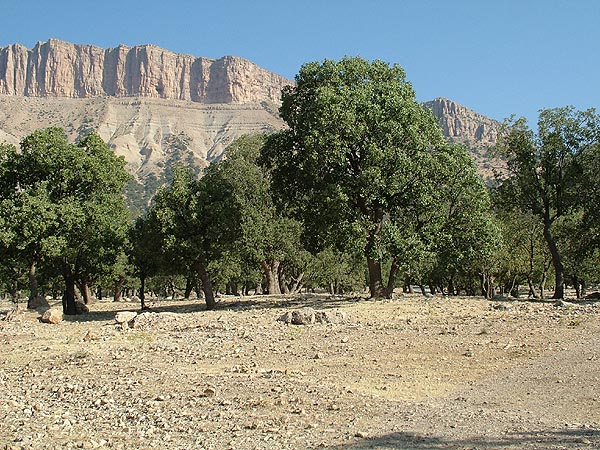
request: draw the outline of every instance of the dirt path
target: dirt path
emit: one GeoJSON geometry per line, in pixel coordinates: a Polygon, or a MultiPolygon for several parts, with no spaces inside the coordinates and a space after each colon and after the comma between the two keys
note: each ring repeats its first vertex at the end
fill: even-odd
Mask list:
{"type": "Polygon", "coordinates": [[[443,449],[600,448],[600,403],[596,399],[600,384],[600,308],[594,304],[561,306],[523,302],[491,302],[479,299],[404,297],[387,303],[320,296],[222,299],[219,311],[205,311],[195,302],[154,302],[152,313],[136,319],[134,328],[122,330],[114,322],[115,311],[137,308],[131,303],[96,303],[89,314],[54,325],[38,323],[39,312],[24,312],[11,321],[0,322],[0,417],[0,442],[7,448],[209,448],[217,449],[388,448],[443,449]],[[306,305],[321,310],[342,312],[347,318],[336,323],[295,326],[276,321],[283,313],[306,305]]]}

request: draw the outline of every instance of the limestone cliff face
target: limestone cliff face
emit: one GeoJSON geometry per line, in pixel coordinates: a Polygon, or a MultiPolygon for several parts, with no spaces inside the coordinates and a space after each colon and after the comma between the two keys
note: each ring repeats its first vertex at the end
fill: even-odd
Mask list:
{"type": "Polygon", "coordinates": [[[279,102],[282,87],[293,83],[278,75],[265,70],[242,58],[228,56],[217,60],[174,53],[152,45],[129,47],[122,45],[116,48],[106,49],[89,45],[77,45],[53,39],[46,42],[40,42],[31,50],[17,43],[0,49],[0,94],[34,97],[53,97],[86,98],[103,96],[122,97],[136,96],[189,101],[201,103],[222,103],[239,104],[266,101],[279,102]]]}
{"type": "Polygon", "coordinates": [[[425,103],[425,107],[429,108],[438,119],[443,130],[445,136],[451,140],[463,143],[468,143],[473,147],[479,147],[495,144],[500,126],[499,122],[477,113],[450,100],[441,97],[425,103]]]}

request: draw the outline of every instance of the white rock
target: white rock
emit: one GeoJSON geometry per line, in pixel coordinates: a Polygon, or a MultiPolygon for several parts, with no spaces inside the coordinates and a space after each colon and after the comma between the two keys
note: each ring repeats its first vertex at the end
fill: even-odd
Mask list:
{"type": "Polygon", "coordinates": [[[116,313],[115,318],[115,322],[118,324],[122,324],[127,323],[134,319],[137,315],[137,313],[133,311],[120,311],[116,313]]]}

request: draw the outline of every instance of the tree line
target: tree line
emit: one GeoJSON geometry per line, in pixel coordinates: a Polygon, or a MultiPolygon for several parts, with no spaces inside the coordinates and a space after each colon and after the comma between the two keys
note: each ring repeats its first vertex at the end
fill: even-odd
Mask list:
{"type": "Polygon", "coordinates": [[[495,150],[506,166],[487,187],[466,148],[446,141],[433,115],[419,104],[401,66],[357,58],[304,64],[296,78],[296,84],[283,89],[280,113],[288,128],[273,134],[241,136],[227,148],[225,158],[208,166],[200,178],[186,166],[176,167],[170,182],[158,189],[147,211],[132,222],[121,194],[129,178],[124,164],[95,133],[70,144],[63,130],[54,128],[36,131],[21,142],[20,151],[6,143],[0,147],[0,280],[6,293],[27,290],[32,308],[41,294],[61,295],[65,314],[76,314],[76,294],[86,303],[92,300],[91,290],[118,293],[126,287],[135,288],[144,309],[147,291],[167,293],[177,284],[188,298],[195,290],[209,309],[215,308],[215,292],[284,294],[318,287],[337,294],[366,291],[373,298],[391,297],[394,288],[419,286],[422,292],[492,296],[497,294],[542,297],[554,286],[553,298],[563,298],[566,282],[575,287],[579,296],[584,295],[586,285],[600,280],[598,216],[600,152],[600,117],[592,110],[556,109],[541,111],[537,133],[529,129],[524,119],[507,121],[495,150]]]}

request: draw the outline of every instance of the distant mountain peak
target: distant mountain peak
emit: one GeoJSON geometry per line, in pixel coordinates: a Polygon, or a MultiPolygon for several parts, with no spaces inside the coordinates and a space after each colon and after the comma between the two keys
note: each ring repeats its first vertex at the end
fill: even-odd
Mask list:
{"type": "Polygon", "coordinates": [[[466,143],[476,147],[494,145],[496,142],[501,124],[497,121],[476,112],[449,99],[443,97],[439,97],[431,101],[425,102],[424,106],[432,111],[433,114],[437,117],[445,135],[450,140],[462,143],[466,143]]]}

